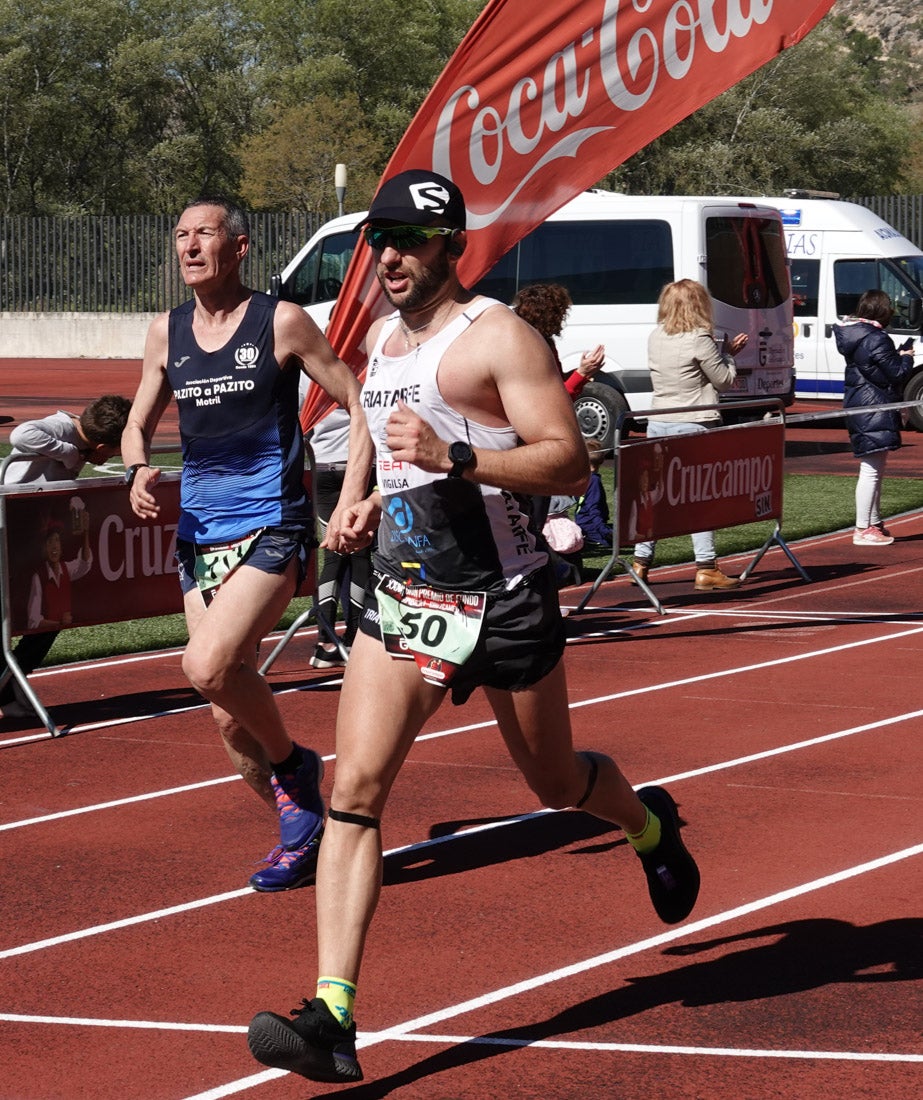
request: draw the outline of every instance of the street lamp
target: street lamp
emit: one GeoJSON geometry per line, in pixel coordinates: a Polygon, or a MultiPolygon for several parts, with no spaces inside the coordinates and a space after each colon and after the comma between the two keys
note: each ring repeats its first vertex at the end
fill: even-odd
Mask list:
{"type": "Polygon", "coordinates": [[[337,163],[335,167],[335,189],[338,202],[339,211],[339,215],[342,216],[344,212],[344,204],[347,182],[347,166],[343,163],[337,163]]]}

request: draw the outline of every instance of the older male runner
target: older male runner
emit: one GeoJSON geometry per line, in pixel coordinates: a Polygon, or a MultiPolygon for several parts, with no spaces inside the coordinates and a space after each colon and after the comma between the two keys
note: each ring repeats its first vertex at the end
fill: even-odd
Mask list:
{"type": "Polygon", "coordinates": [[[301,308],[249,289],[240,278],[240,266],[249,248],[249,226],[243,211],[223,198],[201,198],[184,209],[175,231],[175,244],[183,279],[193,292],[191,300],[154,320],[147,336],[141,380],[121,443],[132,508],[141,519],[156,518],[158,470],[148,464],[154,428],[172,397],[178,404],[183,456],[177,557],[189,635],[182,666],[191,683],[210,703],[229,756],[251,788],[279,815],[280,840],[249,883],[262,892],[293,888],[313,879],[325,811],[319,788],[324,769],[319,755],[294,743],[285,729],[271,689],[256,669],[258,642],[276,625],[302,580],[314,538],[311,505],[303,484],[304,446],[298,415],[298,377],[302,370],[351,413],[350,466],[344,478],[343,499],[355,503],[365,494],[372,449],[358,401],[359,385],[351,370],[336,357],[320,330],[301,308]]]}

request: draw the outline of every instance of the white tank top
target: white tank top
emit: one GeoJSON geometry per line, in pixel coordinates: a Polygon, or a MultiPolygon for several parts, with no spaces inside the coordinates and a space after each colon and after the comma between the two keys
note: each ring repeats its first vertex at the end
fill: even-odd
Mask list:
{"type": "Polygon", "coordinates": [[[507,591],[547,562],[547,555],[536,547],[535,537],[529,529],[527,502],[506,490],[423,470],[413,464],[393,461],[385,440],[385,423],[400,399],[427,422],[444,441],[467,440],[475,450],[510,450],[519,444],[513,427],[492,428],[465,417],[445,402],[437,383],[438,366],[446,350],[486,309],[503,304],[483,297],[476,300],[431,339],[400,357],[387,356],[381,351],[400,320],[397,312],[386,319],[370,357],[361,401],[376,450],[378,487],[382,495],[383,511],[375,556],[375,567],[410,584],[421,583],[451,590],[507,591]]]}

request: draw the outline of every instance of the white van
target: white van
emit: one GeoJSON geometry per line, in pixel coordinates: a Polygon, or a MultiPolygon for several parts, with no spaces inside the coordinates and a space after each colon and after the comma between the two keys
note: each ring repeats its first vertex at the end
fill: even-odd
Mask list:
{"type": "MultiPolygon", "coordinates": [[[[809,196],[813,193],[793,190],[782,196],[756,200],[779,209],[785,230],[793,292],[796,395],[799,399],[843,399],[845,361],[836,349],[832,327],[841,318],[854,314],[861,293],[872,288],[886,291],[896,309],[889,331],[896,344],[914,336],[916,371],[905,386],[904,400],[923,399],[923,345],[920,341],[920,327],[923,316],[923,252],[869,209],[853,203],[809,196]]],[[[923,432],[923,409],[911,410],[911,425],[923,432]]]]}
{"type": "MultiPolygon", "coordinates": [[[[751,339],[737,358],[738,378],[729,399],[778,397],[790,402],[793,394],[792,305],[782,223],[777,210],[759,200],[692,197],[642,197],[590,190],[573,199],[511,249],[473,289],[510,303],[519,287],[536,282],[554,282],[566,286],[574,303],[557,346],[565,373],[577,368],[582,351],[602,343],[607,350],[604,368],[580,395],[575,407],[583,434],[611,445],[616,420],[621,411],[650,408],[652,395],[647,360],[647,339],[656,321],[657,298],[666,283],[686,277],[707,285],[715,304],[716,336],[746,332],[751,339]]],[[[355,227],[365,215],[358,213],[326,222],[274,281],[273,291],[304,306],[323,330],[358,239],[355,227]]]]}

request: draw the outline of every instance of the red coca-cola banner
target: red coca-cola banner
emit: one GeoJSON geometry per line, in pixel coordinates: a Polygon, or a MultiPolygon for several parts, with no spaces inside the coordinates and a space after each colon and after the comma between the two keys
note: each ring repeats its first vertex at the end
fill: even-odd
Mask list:
{"type": "MultiPolygon", "coordinates": [[[[832,6],[831,0],[547,0],[492,0],[484,9],[438,79],[392,156],[383,179],[407,168],[431,168],[453,179],[464,193],[469,214],[469,246],[459,266],[462,282],[473,286],[507,250],[561,206],[691,113],[803,38],[832,6]]],[[[361,243],[354,255],[328,329],[328,338],[340,356],[359,373],[365,362],[360,347],[370,321],[384,309],[367,247],[361,243]]],[[[314,385],[302,410],[302,424],[310,428],[330,404],[314,385]]]]}
{"type": "Polygon", "coordinates": [[[703,433],[626,441],[618,449],[618,546],[783,517],[784,424],[780,421],[719,429],[703,433]]]}

